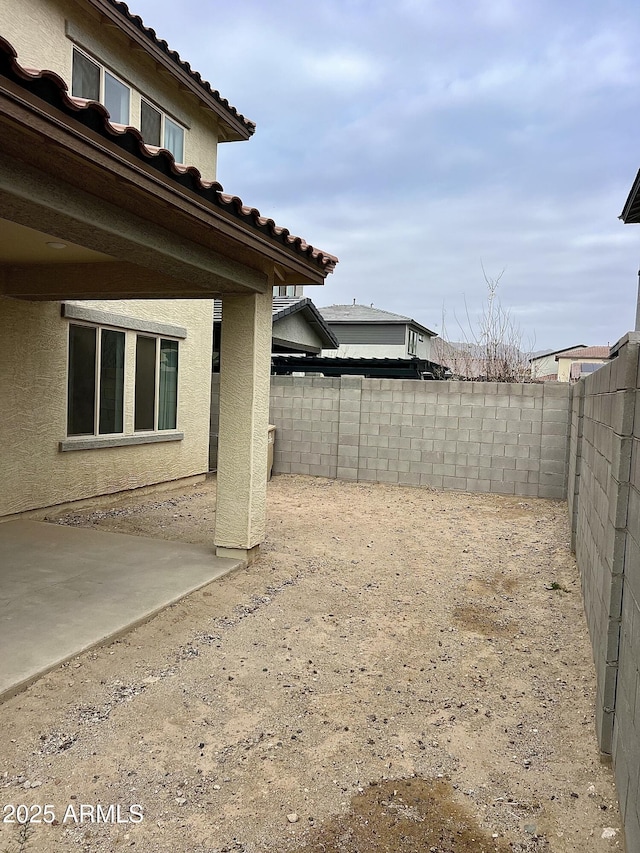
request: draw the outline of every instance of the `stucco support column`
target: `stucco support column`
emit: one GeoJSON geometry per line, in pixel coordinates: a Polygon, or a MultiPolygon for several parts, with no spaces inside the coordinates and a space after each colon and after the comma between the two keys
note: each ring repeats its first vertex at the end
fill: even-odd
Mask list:
{"type": "Polygon", "coordinates": [[[249,563],[255,558],[259,545],[265,536],[266,518],[267,458],[272,320],[272,288],[263,294],[223,296],[223,311],[220,364],[220,399],[215,542],[217,555],[245,559],[249,563]]]}

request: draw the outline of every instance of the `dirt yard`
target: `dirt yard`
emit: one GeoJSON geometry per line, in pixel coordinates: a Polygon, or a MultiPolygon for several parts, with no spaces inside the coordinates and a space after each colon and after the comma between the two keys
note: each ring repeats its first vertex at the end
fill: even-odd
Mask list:
{"type": "MultiPolygon", "coordinates": [[[[623,848],[611,770],[600,762],[594,732],[594,677],[575,563],[569,551],[565,507],[562,503],[280,476],[269,484],[268,538],[258,562],[188,597],[117,642],[72,660],[0,707],[2,804],[49,805],[48,818],[21,842],[16,824],[0,824],[0,850],[167,853],[505,853],[509,851],[609,851],[623,848]]],[[[192,542],[212,542],[215,513],[215,480],[185,491],[166,493],[57,519],[66,523],[192,542]]]]}

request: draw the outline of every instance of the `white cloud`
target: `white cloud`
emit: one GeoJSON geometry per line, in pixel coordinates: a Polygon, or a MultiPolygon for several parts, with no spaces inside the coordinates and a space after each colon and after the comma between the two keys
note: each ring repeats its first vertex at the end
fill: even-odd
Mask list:
{"type": "Polygon", "coordinates": [[[351,93],[362,87],[375,85],[380,76],[380,67],[365,56],[361,55],[334,52],[328,53],[320,52],[314,55],[308,55],[302,59],[301,68],[313,82],[336,89],[340,92],[347,90],[351,93]]]}
{"type": "Polygon", "coordinates": [[[173,0],[131,0],[132,7],[243,112],[258,123],[256,136],[248,143],[220,146],[219,175],[224,187],[304,238],[342,259],[324,290],[309,292],[321,304],[354,298],[412,316],[432,328],[439,323],[444,302],[450,315],[463,311],[463,293],[472,312],[478,312],[484,291],[480,261],[491,275],[506,267],[501,294],[539,346],[553,348],[582,339],[591,344],[614,340],[633,326],[640,233],[616,220],[640,163],[640,60],[635,49],[640,39],[640,7],[636,0],[608,0],[607,4],[570,0],[397,0],[321,0],[311,5],[292,0],[240,0],[236,5],[184,0],[178,17],[173,0]]]}

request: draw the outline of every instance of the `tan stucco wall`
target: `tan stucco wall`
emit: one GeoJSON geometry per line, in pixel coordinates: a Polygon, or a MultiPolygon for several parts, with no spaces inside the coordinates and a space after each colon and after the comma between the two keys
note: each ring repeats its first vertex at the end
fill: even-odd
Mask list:
{"type": "Polygon", "coordinates": [[[605,364],[607,359],[595,358],[583,358],[575,356],[571,358],[564,358],[560,357],[557,362],[558,368],[557,379],[561,382],[570,382],[570,371],[572,363],[605,364]]]}
{"type": "MultiPolygon", "coordinates": [[[[24,302],[0,297],[0,508],[0,516],[203,473],[208,467],[209,420],[211,364],[212,302],[189,300],[82,302],[83,306],[99,307],[110,312],[187,327],[187,338],[179,343],[178,430],[184,433],[184,441],[59,453],[58,442],[66,438],[67,321],[60,316],[60,303],[24,302]]],[[[134,336],[127,335],[125,408],[128,414],[124,433],[132,433],[134,346],[134,336]]]]}
{"type": "Polygon", "coordinates": [[[202,109],[195,97],[180,90],[167,74],[159,74],[152,60],[140,50],[133,50],[123,36],[113,28],[103,24],[79,3],[65,0],[0,0],[0,35],[8,39],[17,51],[22,67],[53,70],[70,86],[72,62],[72,46],[75,42],[134,89],[131,100],[131,125],[140,127],[140,92],[180,123],[187,127],[185,138],[185,162],[198,168],[205,179],[215,179],[218,132],[217,120],[212,112],[202,109]]]}

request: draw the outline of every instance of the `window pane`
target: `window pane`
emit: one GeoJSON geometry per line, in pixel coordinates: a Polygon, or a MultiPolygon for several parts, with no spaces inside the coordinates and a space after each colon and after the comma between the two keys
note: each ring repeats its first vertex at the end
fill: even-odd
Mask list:
{"type": "Polygon", "coordinates": [[[99,434],[123,433],[123,402],[125,333],[116,331],[103,329],[101,336],[100,391],[99,434]]]}
{"type": "Polygon", "coordinates": [[[145,101],[141,99],[141,130],[142,136],[145,142],[151,145],[157,146],[161,146],[161,113],[145,101]]]}
{"type": "Polygon", "coordinates": [[[96,353],[96,329],[91,327],[70,325],[69,330],[68,400],[68,408],[67,431],[68,435],[93,435],[95,431],[95,375],[96,353]]]}
{"type": "Polygon", "coordinates": [[[158,429],[175,429],[177,422],[177,397],[178,375],[178,341],[161,340],[160,345],[159,403],[158,424],[158,429]]]}
{"type": "Polygon", "coordinates": [[[178,125],[169,118],[165,116],[164,147],[168,149],[174,156],[177,163],[182,163],[184,159],[184,129],[178,125]]]}
{"type": "Polygon", "coordinates": [[[135,403],[134,430],[154,430],[155,390],[156,344],[156,339],[138,335],[136,350],[135,403]]]}
{"type": "Polygon", "coordinates": [[[98,101],[100,100],[100,67],[94,62],[74,48],[73,53],[72,88],[72,96],[98,101]]]}
{"type": "Polygon", "coordinates": [[[130,92],[129,88],[123,84],[109,73],[105,71],[105,95],[104,104],[108,111],[112,122],[127,125],[129,124],[129,114],[130,92]]]}

